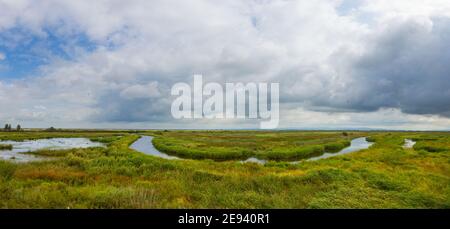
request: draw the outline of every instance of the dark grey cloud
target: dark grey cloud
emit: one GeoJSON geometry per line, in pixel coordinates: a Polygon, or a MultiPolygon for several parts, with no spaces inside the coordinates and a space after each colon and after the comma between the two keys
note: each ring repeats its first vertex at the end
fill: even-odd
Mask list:
{"type": "MultiPolygon", "coordinates": [[[[356,53],[345,49],[341,49],[331,55],[329,64],[334,71],[327,71],[316,65],[299,63],[292,65],[280,72],[272,80],[279,83],[286,89],[281,91],[281,102],[298,106],[307,106],[311,110],[327,112],[361,112],[376,111],[382,108],[397,108],[405,113],[414,114],[432,114],[450,118],[450,18],[433,18],[429,20],[420,20],[414,19],[389,22],[371,36],[367,36],[363,53],[356,53]],[[301,88],[296,87],[297,83],[301,88]]],[[[191,69],[177,69],[169,73],[161,74],[157,77],[166,99],[157,98],[149,99],[126,99],[119,97],[120,91],[111,91],[100,98],[97,104],[101,112],[95,116],[96,119],[111,122],[167,121],[171,119],[169,90],[176,78],[190,84],[192,82],[191,75],[196,72],[191,69]]],[[[238,63],[230,64],[227,59],[217,61],[214,70],[208,70],[204,77],[205,82],[211,79],[220,83],[231,82],[247,81],[247,76],[256,76],[269,66],[267,58],[260,58],[252,60],[243,59],[238,63]],[[258,60],[261,65],[258,69],[258,60]]]]}
{"type": "Polygon", "coordinates": [[[97,122],[166,122],[171,118],[170,113],[170,102],[168,99],[159,97],[151,98],[125,98],[120,95],[120,90],[109,90],[103,93],[97,100],[96,107],[98,112],[90,117],[91,120],[97,122]]]}
{"type": "Polygon", "coordinates": [[[380,34],[370,38],[367,42],[366,51],[361,55],[343,51],[333,55],[333,58],[341,58],[335,64],[341,66],[335,66],[338,70],[338,77],[332,81],[325,82],[323,86],[323,93],[310,101],[314,106],[335,108],[336,110],[367,111],[373,111],[383,108],[400,108],[404,113],[417,114],[433,114],[450,117],[450,18],[434,18],[429,21],[408,20],[387,25],[380,34]]]}

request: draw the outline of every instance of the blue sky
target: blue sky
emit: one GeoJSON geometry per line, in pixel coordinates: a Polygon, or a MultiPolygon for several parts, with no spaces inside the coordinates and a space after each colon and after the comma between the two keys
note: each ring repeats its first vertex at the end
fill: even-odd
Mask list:
{"type": "Polygon", "coordinates": [[[57,34],[50,28],[44,29],[45,35],[41,36],[32,34],[25,28],[15,27],[0,34],[0,53],[2,53],[5,59],[1,63],[3,67],[0,71],[0,78],[5,80],[8,79],[14,79],[28,77],[39,76],[39,67],[47,65],[56,60],[61,59],[69,61],[74,60],[76,54],[73,49],[78,48],[88,52],[95,52],[96,44],[91,41],[83,34],[77,34],[73,36],[61,36],[57,34]]]}
{"type": "Polygon", "coordinates": [[[280,101],[281,115],[280,128],[309,128],[450,129],[450,50],[450,2],[443,0],[406,0],[388,1],[348,0],[286,1],[282,0],[221,2],[205,0],[179,1],[166,0],[99,1],[18,1],[0,0],[0,118],[0,122],[19,123],[26,127],[48,127],[158,128],[256,128],[258,123],[245,120],[214,120],[204,121],[174,120],[170,114],[170,87],[177,82],[192,82],[192,74],[202,74],[207,82],[278,82],[281,88],[280,101]]]}

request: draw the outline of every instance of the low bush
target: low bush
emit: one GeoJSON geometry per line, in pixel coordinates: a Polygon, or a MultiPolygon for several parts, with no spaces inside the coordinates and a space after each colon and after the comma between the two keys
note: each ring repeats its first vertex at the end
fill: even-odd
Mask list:
{"type": "Polygon", "coordinates": [[[0,150],[12,150],[13,148],[14,147],[10,144],[0,144],[0,150]]]}

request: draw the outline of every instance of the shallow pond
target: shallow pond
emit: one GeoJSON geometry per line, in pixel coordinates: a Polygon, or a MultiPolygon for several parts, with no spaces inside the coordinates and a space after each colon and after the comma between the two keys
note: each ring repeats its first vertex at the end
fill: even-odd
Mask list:
{"type": "Polygon", "coordinates": [[[246,160],[240,162],[245,163],[252,163],[263,164],[267,163],[267,161],[262,159],[260,159],[253,157],[251,157],[246,160]]]}
{"type": "Polygon", "coordinates": [[[404,142],[403,148],[413,148],[413,147],[416,143],[416,142],[410,139],[405,139],[404,142]]]}
{"type": "Polygon", "coordinates": [[[12,150],[0,150],[0,159],[8,160],[12,160],[18,162],[27,162],[32,161],[43,160],[47,158],[23,153],[46,149],[47,150],[63,150],[77,148],[102,147],[105,145],[98,142],[93,142],[86,138],[52,138],[50,139],[27,140],[23,141],[0,141],[0,144],[11,145],[13,146],[12,150]]]}
{"type": "Polygon", "coordinates": [[[145,154],[154,156],[166,159],[180,159],[180,158],[163,153],[159,151],[153,146],[152,141],[153,137],[151,136],[142,136],[132,144],[131,143],[130,148],[137,151],[145,154]]]}

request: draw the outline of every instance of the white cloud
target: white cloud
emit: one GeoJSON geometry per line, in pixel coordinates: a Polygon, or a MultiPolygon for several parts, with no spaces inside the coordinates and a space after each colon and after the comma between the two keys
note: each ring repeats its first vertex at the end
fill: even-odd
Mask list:
{"type": "Polygon", "coordinates": [[[390,18],[395,17],[413,17],[417,16],[434,17],[442,17],[440,16],[449,17],[450,15],[450,3],[446,0],[397,0],[393,1],[389,0],[379,0],[375,1],[369,0],[365,0],[365,5],[361,8],[365,11],[376,13],[381,16],[390,18]]]}
{"type": "Polygon", "coordinates": [[[0,52],[0,61],[2,61],[6,59],[6,55],[5,54],[0,52]]]}
{"type": "Polygon", "coordinates": [[[297,108],[293,109],[289,109],[283,114],[284,120],[281,124],[280,128],[289,128],[293,126],[307,129],[314,128],[334,129],[345,128],[365,128],[378,129],[401,130],[449,130],[450,123],[450,119],[434,115],[422,115],[404,114],[398,109],[387,109],[383,108],[372,112],[324,112],[312,111],[301,108],[297,108]]]}

